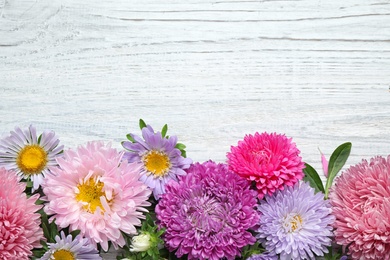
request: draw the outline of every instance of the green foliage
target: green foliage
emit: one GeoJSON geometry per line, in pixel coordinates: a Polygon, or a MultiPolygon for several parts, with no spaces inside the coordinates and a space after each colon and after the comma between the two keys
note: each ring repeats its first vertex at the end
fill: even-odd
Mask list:
{"type": "Polygon", "coordinates": [[[143,119],[140,119],[139,122],[139,126],[142,131],[142,127],[143,128],[147,126],[143,119]]]}
{"type": "Polygon", "coordinates": [[[164,127],[163,126],[161,133],[163,138],[164,136],[165,138],[168,128],[167,124],[165,124],[164,127]]]}
{"type": "Polygon", "coordinates": [[[158,229],[157,225],[156,225],[152,214],[146,214],[146,218],[143,222],[141,227],[138,231],[139,235],[146,234],[150,236],[149,243],[150,243],[148,248],[146,251],[138,252],[133,251],[131,246],[133,242],[133,237],[129,237],[128,235],[124,234],[126,241],[126,245],[124,248],[125,252],[120,256],[117,257],[117,259],[122,259],[124,258],[137,260],[142,259],[148,259],[152,260],[157,259],[161,259],[165,258],[161,255],[168,255],[167,251],[161,249],[164,243],[161,237],[165,230],[166,229],[158,229]]]}
{"type": "Polygon", "coordinates": [[[329,194],[329,190],[332,185],[334,179],[345,164],[350,154],[352,145],[350,142],[346,142],[337,147],[330,157],[328,165],[328,174],[325,186],[324,188],[322,181],[317,172],[313,167],[306,163],[305,164],[304,172],[305,176],[303,180],[309,183],[311,187],[312,187],[318,192],[323,192],[325,195],[325,199],[327,199],[329,194]]]}
{"type": "Polygon", "coordinates": [[[312,187],[317,191],[315,192],[320,192],[325,193],[324,187],[321,179],[320,179],[319,175],[315,169],[311,166],[309,164],[305,163],[305,167],[303,170],[305,174],[305,176],[303,180],[309,183],[311,187],[312,187]]]}
{"type": "Polygon", "coordinates": [[[260,242],[257,242],[253,245],[249,245],[245,246],[242,250],[242,259],[246,259],[253,255],[260,254],[264,252],[266,250],[258,243],[260,242]]]}
{"type": "Polygon", "coordinates": [[[332,247],[328,247],[328,251],[329,251],[328,253],[324,254],[324,260],[338,260],[340,259],[342,255],[341,250],[341,246],[340,248],[332,247]]]}
{"type": "Polygon", "coordinates": [[[349,156],[351,151],[352,145],[350,142],[347,142],[342,144],[338,147],[336,149],[332,154],[329,161],[328,168],[328,175],[325,188],[325,198],[328,198],[329,190],[332,184],[335,177],[345,164],[349,156]]]}

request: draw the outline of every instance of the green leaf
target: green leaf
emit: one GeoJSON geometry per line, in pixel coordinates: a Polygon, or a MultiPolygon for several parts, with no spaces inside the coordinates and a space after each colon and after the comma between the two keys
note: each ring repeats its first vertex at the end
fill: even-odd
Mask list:
{"type": "Polygon", "coordinates": [[[176,148],[180,150],[183,150],[187,147],[185,145],[181,143],[177,143],[175,147],[176,148]]]}
{"type": "Polygon", "coordinates": [[[314,188],[316,191],[316,192],[320,191],[324,193],[324,187],[322,181],[319,176],[315,169],[311,166],[309,164],[305,163],[305,167],[303,170],[303,171],[305,174],[304,181],[309,182],[310,186],[314,188]]]}
{"type": "Polygon", "coordinates": [[[135,139],[132,137],[130,133],[126,135],[127,139],[133,143],[135,143],[135,139]]]}
{"type": "Polygon", "coordinates": [[[328,198],[329,190],[332,184],[334,179],[339,171],[341,170],[344,165],[350,154],[352,145],[350,142],[347,142],[342,144],[338,147],[336,149],[332,154],[329,160],[328,171],[328,176],[325,188],[325,196],[326,200],[328,198]]]}
{"type": "Polygon", "coordinates": [[[161,133],[163,138],[164,136],[165,138],[168,128],[167,124],[165,124],[164,127],[163,126],[161,133]]]}
{"type": "Polygon", "coordinates": [[[79,230],[75,230],[69,233],[72,235],[73,239],[78,235],[79,235],[81,231],[79,230]]]}
{"type": "Polygon", "coordinates": [[[139,126],[142,131],[142,128],[146,127],[146,124],[143,119],[140,119],[139,122],[139,126]]]}

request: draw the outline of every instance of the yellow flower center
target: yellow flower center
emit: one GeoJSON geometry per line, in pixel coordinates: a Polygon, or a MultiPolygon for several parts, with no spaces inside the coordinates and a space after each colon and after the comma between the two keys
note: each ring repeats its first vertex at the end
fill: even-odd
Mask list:
{"type": "Polygon", "coordinates": [[[285,219],[284,224],[285,230],[290,233],[297,231],[295,230],[300,230],[302,227],[302,221],[303,223],[302,217],[298,214],[289,214],[285,219]]]}
{"type": "Polygon", "coordinates": [[[105,191],[104,193],[102,190],[105,184],[99,181],[95,182],[95,180],[91,179],[88,180],[88,181],[84,183],[77,186],[79,192],[76,196],[76,200],[79,201],[86,202],[87,204],[83,206],[85,210],[91,213],[94,213],[97,207],[101,207],[100,208],[104,213],[104,209],[101,203],[100,198],[105,195],[105,191]]]}
{"type": "Polygon", "coordinates": [[[40,146],[36,144],[32,144],[34,145],[27,145],[21,149],[17,156],[16,162],[19,169],[25,174],[30,175],[37,174],[41,173],[47,164],[48,160],[46,151],[40,146]]]}
{"type": "Polygon", "coordinates": [[[168,155],[166,153],[154,150],[150,150],[152,151],[147,152],[142,158],[145,167],[148,172],[152,173],[155,177],[159,177],[164,176],[169,172],[171,165],[168,155]]]}
{"type": "Polygon", "coordinates": [[[52,257],[54,257],[54,260],[74,260],[77,258],[75,258],[73,253],[67,250],[61,249],[53,253],[52,257]]]}

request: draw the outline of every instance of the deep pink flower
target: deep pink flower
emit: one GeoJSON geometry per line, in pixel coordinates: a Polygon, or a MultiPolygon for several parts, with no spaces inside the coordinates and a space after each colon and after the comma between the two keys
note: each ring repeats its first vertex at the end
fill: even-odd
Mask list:
{"type": "Polygon", "coordinates": [[[43,239],[43,232],[39,225],[40,225],[40,214],[36,212],[42,207],[34,204],[39,197],[39,193],[28,198],[24,192],[25,188],[25,183],[19,182],[17,176],[14,172],[5,170],[4,168],[0,168],[0,259],[14,260],[27,259],[32,255],[32,248],[41,248],[40,240],[43,239]]]}
{"type": "Polygon", "coordinates": [[[360,163],[349,168],[338,177],[334,186],[331,188],[329,197],[333,208],[333,213],[336,217],[335,228],[335,239],[338,244],[348,246],[349,253],[353,259],[390,259],[390,155],[386,158],[379,156],[371,158],[370,162],[364,160],[360,163]]]}
{"type": "Polygon", "coordinates": [[[231,150],[227,155],[229,168],[239,175],[251,181],[254,181],[258,190],[258,196],[261,200],[267,192],[270,195],[277,190],[283,190],[284,185],[291,186],[303,178],[303,171],[304,165],[299,154],[300,153],[292,139],[280,134],[272,133],[271,134],[265,133],[255,133],[255,135],[246,135],[243,140],[239,141],[237,146],[231,146],[231,150]]]}
{"type": "Polygon", "coordinates": [[[101,142],[90,142],[85,146],[79,146],[77,150],[68,150],[64,152],[64,157],[58,159],[59,168],[53,170],[56,175],[48,175],[42,185],[45,195],[44,199],[47,203],[44,208],[45,212],[51,216],[50,220],[54,220],[61,229],[69,226],[70,231],[81,230],[81,235],[89,239],[95,245],[99,243],[104,250],[108,251],[108,244],[110,240],[115,248],[124,246],[125,242],[122,232],[129,234],[137,234],[136,227],[141,225],[141,219],[145,218],[143,212],[148,211],[144,208],[151,204],[147,201],[152,192],[139,180],[140,166],[134,163],[130,164],[125,161],[121,161],[123,153],[118,153],[117,150],[101,142]]]}
{"type": "Polygon", "coordinates": [[[179,178],[179,182],[172,181],[167,184],[166,190],[155,209],[160,228],[166,228],[163,238],[167,248],[171,251],[178,250],[174,253],[179,257],[187,255],[189,259],[208,259],[212,260],[223,259],[233,259],[240,254],[242,247],[255,242],[255,238],[248,230],[257,224],[259,216],[255,209],[256,203],[256,191],[250,189],[250,183],[236,174],[229,171],[226,164],[217,164],[210,161],[202,164],[195,163],[187,170],[188,174],[179,178]]]}

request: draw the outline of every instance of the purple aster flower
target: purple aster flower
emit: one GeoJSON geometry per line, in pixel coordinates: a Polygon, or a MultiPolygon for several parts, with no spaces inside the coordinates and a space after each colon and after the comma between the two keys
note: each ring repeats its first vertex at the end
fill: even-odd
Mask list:
{"type": "Polygon", "coordinates": [[[329,251],[327,247],[331,245],[332,225],[335,220],[328,200],[324,200],[324,193],[315,193],[314,189],[310,187],[306,182],[296,183],[293,187],[285,187],[285,189],[277,192],[271,196],[266,196],[264,200],[260,202],[258,209],[261,213],[257,237],[267,251],[275,255],[280,254],[280,259],[315,259],[315,256],[322,256],[329,251]]]}
{"type": "Polygon", "coordinates": [[[89,243],[89,240],[86,238],[82,238],[81,235],[76,236],[74,240],[71,235],[66,236],[62,230],[61,232],[61,237],[57,236],[55,237],[56,243],[49,243],[49,250],[44,254],[40,260],[59,259],[68,259],[87,260],[91,259],[98,260],[103,259],[99,255],[99,253],[95,246],[89,243]]]}
{"type": "Polygon", "coordinates": [[[181,157],[181,151],[175,147],[177,143],[177,136],[171,136],[167,138],[162,136],[160,132],[155,133],[152,127],[148,125],[142,129],[142,135],[143,139],[136,135],[130,134],[134,141],[134,143],[126,141],[122,143],[123,147],[129,151],[124,154],[123,158],[128,160],[128,162],[136,162],[142,164],[140,180],[153,190],[153,193],[156,200],[160,198],[161,194],[165,193],[165,185],[171,180],[177,181],[177,176],[185,175],[186,173],[184,169],[188,169],[192,162],[192,159],[181,157]]]}
{"type": "Polygon", "coordinates": [[[159,227],[166,229],[163,238],[169,251],[175,251],[176,256],[188,255],[188,259],[233,259],[241,254],[241,249],[247,245],[254,244],[256,240],[248,230],[257,224],[259,220],[259,215],[255,208],[257,200],[257,192],[250,189],[250,182],[229,170],[227,165],[209,161],[202,164],[198,163],[193,164],[187,171],[187,175],[179,177],[179,182],[169,182],[166,187],[166,192],[161,198],[155,209],[159,227]]]}
{"type": "Polygon", "coordinates": [[[246,259],[247,260],[278,260],[278,256],[267,253],[260,253],[262,254],[257,254],[253,255],[246,259]]]}

